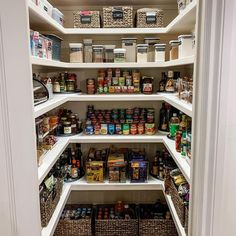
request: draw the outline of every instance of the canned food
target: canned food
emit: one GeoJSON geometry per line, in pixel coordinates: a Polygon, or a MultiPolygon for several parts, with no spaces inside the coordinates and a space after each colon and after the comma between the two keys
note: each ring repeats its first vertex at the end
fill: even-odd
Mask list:
{"type": "Polygon", "coordinates": [[[138,126],[138,134],[141,135],[145,133],[145,127],[144,123],[139,123],[138,126]]]}
{"type": "Polygon", "coordinates": [[[138,131],[137,130],[137,124],[132,124],[130,129],[130,133],[133,135],[136,135],[138,131]]]}
{"type": "Polygon", "coordinates": [[[122,124],[116,124],[115,129],[115,133],[121,135],[122,133],[122,124]]]}
{"type": "Polygon", "coordinates": [[[107,135],[108,133],[108,129],[107,124],[101,124],[101,131],[100,131],[102,135],[107,135]]]}
{"type": "Polygon", "coordinates": [[[125,135],[129,135],[130,131],[130,125],[128,124],[123,124],[123,134],[125,135]]]}
{"type": "Polygon", "coordinates": [[[145,126],[145,134],[150,135],[156,134],[155,133],[155,124],[154,123],[150,124],[146,123],[145,126]]]}
{"type": "Polygon", "coordinates": [[[115,125],[113,124],[108,124],[108,132],[111,136],[112,135],[115,133],[115,125]]]}

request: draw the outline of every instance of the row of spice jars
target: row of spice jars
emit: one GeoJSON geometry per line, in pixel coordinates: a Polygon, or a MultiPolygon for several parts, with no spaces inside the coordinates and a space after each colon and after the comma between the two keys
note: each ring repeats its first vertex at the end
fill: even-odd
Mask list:
{"type": "Polygon", "coordinates": [[[79,120],[78,114],[72,113],[72,110],[60,109],[57,114],[59,118],[58,121],[57,130],[56,128],[56,133],[58,136],[65,135],[65,136],[70,135],[76,134],[82,131],[82,121],[79,120]]]}

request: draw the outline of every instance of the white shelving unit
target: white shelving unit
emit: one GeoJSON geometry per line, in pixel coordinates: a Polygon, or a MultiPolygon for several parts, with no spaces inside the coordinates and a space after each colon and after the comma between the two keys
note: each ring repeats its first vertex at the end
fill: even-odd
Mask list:
{"type": "MultiPolygon", "coordinates": [[[[67,28],[60,25],[30,0],[28,4],[30,24],[34,26],[36,25],[38,30],[55,32],[60,35],[70,36],[77,35],[92,35],[96,36],[119,35],[152,35],[179,34],[190,33],[194,27],[196,16],[197,1],[195,0],[191,3],[165,27],[161,28],[115,28],[109,29],[103,28],[89,29],[67,28]]],[[[158,133],[154,135],[131,135],[127,136],[123,135],[92,135],[90,136],[82,134],[68,137],[60,137],[54,148],[45,154],[42,165],[38,169],[38,183],[41,183],[66,148],[71,143],[95,143],[99,144],[106,143],[143,143],[147,144],[152,143],[160,143],[164,144],[188,182],[190,183],[190,168],[191,164],[178,153],[175,148],[175,142],[169,139],[164,135],[158,133]]],[[[50,100],[34,108],[34,117],[36,118],[68,102],[92,102],[96,101],[105,102],[121,102],[119,101],[142,102],[148,101],[159,102],[164,101],[168,103],[192,118],[192,105],[181,100],[174,94],[154,94],[150,95],[138,94],[110,95],[66,94],[68,95],[56,95],[50,100]]],[[[94,191],[125,190],[155,190],[164,191],[164,182],[150,177],[147,183],[108,183],[108,181],[98,184],[88,184],[84,178],[72,183],[64,184],[63,193],[51,219],[47,227],[42,229],[42,236],[53,236],[57,224],[64,207],[70,195],[71,191],[94,191]]],[[[108,68],[125,68],[150,69],[154,70],[160,68],[182,67],[184,66],[191,69],[195,62],[194,56],[187,58],[176,60],[157,63],[153,62],[145,63],[71,63],[31,57],[31,62],[33,69],[44,69],[51,70],[56,69],[81,70],[108,68]]],[[[172,215],[175,225],[180,236],[186,236],[184,229],[180,222],[172,201],[170,197],[164,194],[172,215]]],[[[141,1],[144,6],[146,1],[141,1]]],[[[135,4],[140,4],[139,0],[135,4]]]]}

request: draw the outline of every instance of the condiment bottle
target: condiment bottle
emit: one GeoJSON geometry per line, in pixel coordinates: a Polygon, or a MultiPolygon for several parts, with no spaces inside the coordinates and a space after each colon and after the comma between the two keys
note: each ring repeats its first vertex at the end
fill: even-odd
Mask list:
{"type": "Polygon", "coordinates": [[[173,75],[173,71],[168,71],[168,77],[165,87],[165,91],[168,92],[174,92],[175,91],[174,84],[173,75]]]}
{"type": "Polygon", "coordinates": [[[170,131],[170,138],[173,139],[174,139],[177,131],[178,131],[179,127],[179,118],[178,118],[176,113],[173,113],[173,117],[171,118],[169,127],[170,131]]]}
{"type": "Polygon", "coordinates": [[[52,99],[53,97],[53,89],[52,82],[50,78],[47,79],[46,87],[48,91],[49,97],[49,99],[52,99]]]}

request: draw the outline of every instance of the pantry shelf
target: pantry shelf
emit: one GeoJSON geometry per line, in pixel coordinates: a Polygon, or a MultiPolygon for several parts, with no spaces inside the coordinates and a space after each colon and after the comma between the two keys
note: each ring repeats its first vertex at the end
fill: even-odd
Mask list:
{"type": "Polygon", "coordinates": [[[181,223],[178,216],[176,211],[175,208],[175,207],[170,196],[164,193],[166,201],[170,210],[171,214],[177,230],[179,236],[186,236],[186,234],[184,228],[181,223]]]}
{"type": "Polygon", "coordinates": [[[186,159],[182,157],[180,153],[176,151],[175,146],[175,142],[174,140],[170,140],[167,136],[163,136],[163,142],[166,147],[174,160],[181,171],[188,182],[189,184],[190,182],[190,166],[186,160],[186,159]]]}
{"type": "Polygon", "coordinates": [[[65,185],[71,185],[71,191],[75,190],[80,191],[80,190],[89,191],[98,191],[105,190],[109,191],[122,190],[161,190],[163,189],[163,181],[154,178],[150,176],[149,175],[148,182],[146,183],[131,183],[128,181],[125,183],[111,183],[107,180],[103,183],[87,183],[85,179],[86,178],[83,178],[75,182],[69,183],[65,185]]]}
{"type": "Polygon", "coordinates": [[[155,62],[139,63],[135,62],[133,63],[129,62],[125,63],[71,63],[56,61],[45,59],[35,57],[31,56],[31,62],[33,66],[40,66],[52,68],[57,67],[55,68],[74,69],[90,69],[111,68],[163,68],[179,66],[189,65],[194,63],[194,56],[188,57],[186,58],[169,61],[163,62],[155,62]]]}
{"type": "Polygon", "coordinates": [[[53,236],[55,230],[59,220],[62,212],[67,201],[69,197],[71,190],[69,185],[64,185],[63,189],[62,194],[59,201],[51,218],[47,226],[42,229],[41,236],[53,236]]]}
{"type": "Polygon", "coordinates": [[[29,13],[29,17],[32,27],[36,27],[40,30],[52,30],[57,31],[62,34],[72,35],[70,34],[83,35],[130,35],[145,34],[143,35],[151,34],[155,34],[180,33],[190,33],[193,28],[194,28],[196,16],[196,1],[194,1],[187,6],[178,16],[171,21],[167,27],[159,28],[92,28],[88,29],[70,28],[65,28],[59,24],[48,15],[30,0],[28,2],[29,13]]]}

